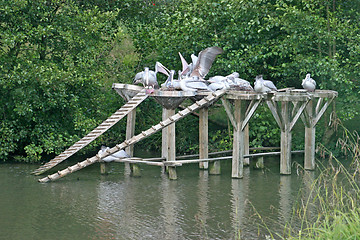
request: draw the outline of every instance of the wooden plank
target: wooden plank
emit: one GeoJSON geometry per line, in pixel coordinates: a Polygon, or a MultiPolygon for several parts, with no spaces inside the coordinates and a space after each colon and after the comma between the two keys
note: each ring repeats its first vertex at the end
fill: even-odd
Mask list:
{"type": "Polygon", "coordinates": [[[221,98],[222,103],[227,114],[231,123],[235,130],[236,130],[237,125],[234,117],[232,113],[231,107],[230,103],[226,100],[227,99],[221,98]]]}
{"type": "Polygon", "coordinates": [[[127,103],[120,108],[115,113],[93,130],[84,137],[63,152],[59,155],[50,161],[46,163],[39,168],[34,171],[33,174],[38,175],[43,173],[57,165],[71,156],[86,146],[109,129],[119,121],[131,111],[131,110],[136,108],[141,102],[145,100],[148,96],[144,89],[138,93],[134,95],[140,99],[131,104],[127,103]]]}
{"type": "MultiPolygon", "coordinates": [[[[199,154],[200,158],[208,158],[208,108],[204,108],[206,107],[199,109],[199,154]]],[[[200,162],[199,164],[199,168],[202,169],[208,169],[208,163],[206,162],[200,162]]]]}
{"type": "Polygon", "coordinates": [[[314,119],[312,124],[315,126],[320,119],[321,117],[325,112],[330,103],[332,102],[334,98],[330,98],[332,99],[328,99],[323,106],[320,111],[319,111],[314,119]]]}
{"type": "Polygon", "coordinates": [[[316,116],[319,112],[319,110],[321,106],[324,99],[325,98],[319,98],[316,105],[315,110],[315,112],[316,116]]]}
{"type": "Polygon", "coordinates": [[[298,119],[301,115],[303,111],[308,103],[308,101],[304,102],[303,102],[299,109],[298,108],[297,112],[293,118],[289,126],[289,131],[291,131],[296,123],[298,119]]]}
{"type": "Polygon", "coordinates": [[[266,102],[269,108],[277,123],[281,130],[285,129],[284,128],[284,126],[282,122],[276,106],[278,104],[275,102],[267,100],[266,102]]]}
{"type": "MultiPolygon", "coordinates": [[[[245,118],[241,126],[241,130],[244,130],[245,126],[247,126],[247,125],[249,121],[253,115],[255,111],[261,102],[261,98],[260,100],[258,100],[252,105],[250,110],[248,111],[249,110],[245,111],[249,113],[246,114],[245,112],[245,118]]],[[[249,106],[247,109],[248,109],[251,107],[249,106]]]]}

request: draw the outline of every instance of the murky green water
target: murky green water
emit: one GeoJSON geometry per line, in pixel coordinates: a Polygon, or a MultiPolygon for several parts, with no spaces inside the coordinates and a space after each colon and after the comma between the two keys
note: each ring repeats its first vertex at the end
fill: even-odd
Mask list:
{"type": "Polygon", "coordinates": [[[187,165],[177,168],[178,180],[171,182],[159,167],[142,165],[142,177],[138,178],[131,177],[122,164],[116,163],[110,164],[110,174],[100,176],[99,165],[95,164],[55,182],[42,184],[37,182],[38,177],[28,174],[39,166],[22,164],[0,164],[0,239],[159,239],[238,239],[239,233],[243,239],[264,239],[267,233],[266,226],[273,231],[281,232],[285,223],[292,215],[292,206],[298,202],[302,196],[298,194],[299,188],[310,183],[315,173],[308,174],[293,167],[293,174],[289,176],[280,176],[278,158],[265,159],[266,170],[255,170],[251,168],[245,168],[244,179],[231,179],[231,161],[222,162],[222,175],[208,175],[207,171],[199,170],[196,164],[187,165]]]}

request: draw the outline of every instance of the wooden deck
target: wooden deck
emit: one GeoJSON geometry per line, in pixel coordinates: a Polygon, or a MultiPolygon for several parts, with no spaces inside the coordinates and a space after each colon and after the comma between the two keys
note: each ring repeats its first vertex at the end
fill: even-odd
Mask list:
{"type": "MultiPolygon", "coordinates": [[[[311,93],[301,89],[285,89],[284,91],[265,93],[266,94],[244,91],[218,91],[214,93],[208,92],[200,92],[166,91],[156,90],[148,96],[163,106],[162,122],[134,137],[135,127],[136,108],[145,98],[137,101],[135,107],[131,107],[126,113],[127,117],[127,129],[125,141],[112,148],[105,154],[101,156],[97,155],[82,162],[39,180],[41,182],[53,181],[75,171],[79,170],[95,162],[102,162],[102,173],[106,172],[106,165],[101,159],[122,149],[126,150],[132,158],[126,159],[120,159],[117,161],[129,164],[134,175],[139,175],[141,171],[137,167],[138,163],[160,166],[168,171],[170,179],[176,179],[176,167],[188,163],[198,163],[200,168],[209,170],[209,174],[220,174],[220,160],[232,159],[232,178],[243,178],[243,166],[249,164],[249,159],[256,156],[249,153],[249,122],[260,104],[266,104],[270,110],[281,131],[281,141],[280,152],[267,153],[262,155],[280,155],[280,174],[291,174],[291,152],[292,129],[299,118],[304,122],[305,131],[304,169],[315,170],[315,126],[330,104],[337,96],[337,92],[329,90],[317,90],[311,93]],[[219,98],[233,127],[233,148],[231,156],[213,158],[209,158],[208,145],[208,110],[219,98]],[[196,159],[181,160],[176,156],[175,135],[175,122],[198,110],[199,120],[199,153],[196,159]],[[158,162],[141,159],[133,158],[133,145],[143,139],[162,129],[162,154],[158,162]],[[182,102],[189,98],[195,103],[176,114],[176,109],[182,102]]],[[[115,83],[112,88],[128,102],[133,102],[138,93],[144,90],[143,87],[126,84],[115,83]]]]}

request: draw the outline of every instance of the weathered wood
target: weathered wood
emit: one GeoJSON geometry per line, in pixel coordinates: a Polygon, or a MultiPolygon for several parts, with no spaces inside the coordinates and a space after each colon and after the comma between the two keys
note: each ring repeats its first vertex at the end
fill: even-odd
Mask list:
{"type": "MultiPolygon", "coordinates": [[[[127,119],[126,136],[126,141],[135,135],[136,111],[136,109],[134,109],[127,115],[127,119]]],[[[140,173],[140,169],[134,169],[139,167],[137,166],[129,163],[125,163],[125,172],[129,172],[130,171],[133,176],[135,176],[137,175],[133,173],[140,173]]],[[[134,145],[130,145],[126,147],[125,150],[129,156],[133,157],[134,149],[134,145]]]]}
{"type": "Polygon", "coordinates": [[[301,116],[302,113],[309,101],[306,101],[302,103],[299,109],[297,109],[297,111],[295,115],[295,117],[292,113],[291,116],[293,116],[289,125],[289,131],[291,131],[295,125],[295,124],[300,116],[301,116]]]}
{"type": "Polygon", "coordinates": [[[282,131],[284,130],[284,126],[281,119],[279,114],[278,112],[277,103],[273,101],[268,101],[270,100],[266,101],[267,104],[278,125],[282,131]]]}
{"type": "Polygon", "coordinates": [[[103,174],[107,174],[108,172],[107,167],[108,169],[108,163],[104,162],[101,162],[100,165],[100,173],[103,174]]]}
{"type": "Polygon", "coordinates": [[[244,146],[244,141],[245,136],[244,131],[240,130],[245,117],[244,114],[246,110],[243,105],[243,104],[242,100],[240,100],[236,99],[234,105],[235,105],[234,114],[235,120],[237,125],[237,129],[234,129],[233,146],[232,170],[232,178],[242,178],[243,176],[243,166],[245,149],[244,146]]]}
{"type": "Polygon", "coordinates": [[[248,124],[249,121],[253,115],[255,111],[261,102],[261,98],[260,100],[255,101],[253,105],[248,106],[245,115],[244,113],[245,117],[245,118],[241,126],[241,129],[244,130],[244,129],[248,124]]]}
{"type": "Polygon", "coordinates": [[[317,114],[315,118],[314,119],[312,124],[314,125],[319,121],[321,117],[325,112],[327,108],[333,100],[336,97],[331,97],[333,98],[328,99],[323,106],[319,112],[317,112],[317,114]]]}
{"type": "Polygon", "coordinates": [[[227,160],[232,159],[232,156],[225,156],[223,157],[210,158],[202,159],[196,159],[182,160],[170,161],[164,162],[164,165],[175,164],[187,164],[191,163],[208,162],[224,160],[227,160]]]}
{"type": "MultiPolygon", "coordinates": [[[[175,161],[176,157],[176,142],[175,127],[175,123],[168,126],[167,135],[167,143],[168,141],[167,148],[166,161],[175,161]]],[[[177,178],[176,168],[172,166],[169,166],[168,169],[169,179],[174,180],[178,179],[177,178]]],[[[170,118],[173,115],[175,115],[175,110],[173,109],[166,109],[168,117],[170,118]]]]}
{"type": "Polygon", "coordinates": [[[249,155],[249,149],[250,151],[249,144],[249,125],[248,123],[244,129],[244,166],[249,166],[250,162],[250,159],[249,158],[245,158],[245,155],[249,155]]]}
{"type": "MultiPolygon", "coordinates": [[[[208,158],[208,108],[204,107],[204,108],[199,109],[199,154],[200,158],[208,158]]],[[[208,169],[208,163],[206,162],[200,162],[199,164],[199,168],[202,169],[208,169]]]]}
{"type": "Polygon", "coordinates": [[[221,98],[222,103],[229,119],[234,129],[236,130],[237,126],[235,119],[232,113],[231,105],[225,98],[221,98]]]}
{"type": "Polygon", "coordinates": [[[280,173],[283,174],[291,174],[291,144],[292,136],[290,128],[290,111],[289,103],[290,102],[286,101],[280,103],[282,108],[281,113],[284,128],[285,129],[281,130],[281,146],[280,165],[280,173]]]}
{"type": "Polygon", "coordinates": [[[313,104],[314,100],[310,100],[305,110],[307,118],[307,122],[305,124],[304,122],[305,128],[305,141],[304,152],[305,150],[304,157],[304,168],[307,170],[314,170],[315,168],[315,125],[312,124],[314,115],[313,104]]]}
{"type": "MultiPolygon", "coordinates": [[[[162,130],[162,140],[161,157],[165,159],[167,159],[168,156],[167,155],[168,144],[167,137],[168,137],[167,133],[168,127],[164,127],[162,130]]],[[[162,121],[165,121],[168,117],[168,113],[164,107],[162,110],[162,121]]]]}
{"type": "MultiPolygon", "coordinates": [[[[272,156],[281,155],[281,152],[268,152],[264,153],[259,153],[244,155],[244,157],[252,158],[256,157],[265,156],[272,156]]],[[[304,153],[304,150],[293,150],[295,151],[291,151],[291,154],[304,153]]]]}
{"type": "Polygon", "coordinates": [[[142,90],[135,95],[136,100],[130,101],[128,102],[119,109],[110,117],[89,133],[70,147],[50,161],[40,167],[33,172],[33,174],[39,175],[47,171],[57,165],[71,156],[86,146],[109,129],[129,113],[131,110],[136,108],[141,102],[145,100],[148,96],[145,92],[145,90],[142,90]]]}
{"type": "MultiPolygon", "coordinates": [[[[65,176],[75,171],[77,171],[94,163],[102,159],[103,158],[123,149],[129,145],[134,144],[145,138],[144,134],[139,134],[122,143],[117,145],[109,150],[104,154],[100,156],[97,155],[63,170],[56,174],[48,175],[47,177],[37,180],[40,182],[44,182],[53,181],[65,176]]],[[[196,104],[193,104],[186,109],[172,116],[173,121],[169,118],[156,125],[154,129],[153,126],[144,132],[147,132],[147,137],[157,132],[163,128],[183,118],[189,114],[194,111],[201,107],[196,104]]],[[[204,105],[219,98],[220,97],[225,94],[225,91],[219,90],[208,95],[198,102],[200,105],[204,105]]]]}

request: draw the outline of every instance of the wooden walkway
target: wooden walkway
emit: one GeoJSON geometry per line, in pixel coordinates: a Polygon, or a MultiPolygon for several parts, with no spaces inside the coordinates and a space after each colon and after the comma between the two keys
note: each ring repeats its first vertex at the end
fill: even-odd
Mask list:
{"type": "Polygon", "coordinates": [[[35,174],[41,174],[73,154],[107,130],[123,117],[128,115],[126,140],[112,148],[102,155],[97,155],[43,178],[39,179],[39,182],[47,182],[56,180],[90,165],[96,162],[102,162],[103,158],[123,149],[131,149],[134,144],[162,129],[162,157],[155,159],[162,162],[136,158],[118,159],[117,162],[133,163],[133,167],[138,163],[160,166],[167,168],[170,179],[177,179],[175,167],[187,163],[199,163],[199,168],[208,169],[210,174],[220,174],[220,160],[232,159],[232,178],[243,178],[243,165],[249,165],[249,158],[273,154],[280,155],[280,174],[291,174],[291,154],[295,152],[291,150],[292,130],[299,118],[303,121],[305,128],[305,145],[304,154],[304,168],[310,170],[315,169],[315,126],[330,104],[337,96],[337,92],[328,90],[317,90],[312,93],[298,89],[286,89],[282,91],[262,94],[254,92],[240,91],[219,91],[212,93],[207,92],[157,91],[149,95],[163,106],[163,115],[160,123],[139,134],[134,137],[135,123],[135,109],[147,96],[142,87],[125,84],[114,84],[113,88],[128,102],[101,125],[60,155],[37,170],[35,174]],[[261,103],[266,103],[281,131],[281,141],[280,152],[253,154],[249,154],[249,122],[261,103]],[[220,98],[227,115],[233,127],[233,145],[232,156],[209,158],[208,145],[208,111],[212,104],[220,98]],[[199,152],[198,159],[178,160],[182,157],[176,156],[175,135],[175,122],[196,111],[198,109],[199,125],[199,152]],[[194,103],[175,114],[175,110],[184,100],[190,98],[194,103]]]}
{"type": "Polygon", "coordinates": [[[39,168],[34,171],[32,174],[39,175],[54,167],[74,154],[86,146],[105,132],[113,126],[124,117],[137,107],[140,103],[144,101],[148,96],[145,92],[145,88],[139,92],[124,105],[119,109],[111,116],[84,137],[78,141],[59,155],[39,168]]]}
{"type": "Polygon", "coordinates": [[[214,101],[220,97],[225,94],[225,91],[218,91],[208,95],[201,100],[197,101],[193,104],[185,109],[172,116],[169,117],[163,121],[158,124],[139,134],[110,149],[102,155],[98,155],[98,154],[93,157],[87,159],[63,170],[56,173],[48,176],[39,180],[39,182],[44,182],[53,181],[60,178],[65,176],[71,173],[79,170],[101,160],[101,159],[125,148],[136,143],[145,138],[153,134],[174,123],[188,115],[192,112],[196,110],[209,103],[214,101]]]}

